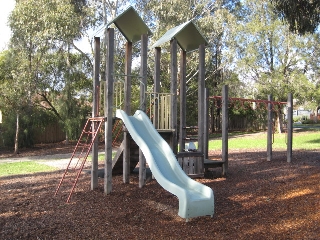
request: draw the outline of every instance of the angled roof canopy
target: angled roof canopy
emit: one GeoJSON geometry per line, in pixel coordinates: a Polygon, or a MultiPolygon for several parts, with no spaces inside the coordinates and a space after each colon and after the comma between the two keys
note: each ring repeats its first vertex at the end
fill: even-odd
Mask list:
{"type": "Polygon", "coordinates": [[[141,40],[141,35],[143,34],[152,35],[152,33],[150,30],[135,10],[131,5],[130,7],[121,14],[119,15],[106,25],[108,26],[114,23],[119,30],[129,42],[133,42],[133,43],[138,41],[141,40]]]}
{"type": "Polygon", "coordinates": [[[175,38],[180,46],[183,50],[188,52],[193,50],[198,49],[199,45],[203,44],[207,45],[208,43],[192,20],[189,21],[184,23],[167,31],[152,47],[154,48],[159,46],[175,38]]]}

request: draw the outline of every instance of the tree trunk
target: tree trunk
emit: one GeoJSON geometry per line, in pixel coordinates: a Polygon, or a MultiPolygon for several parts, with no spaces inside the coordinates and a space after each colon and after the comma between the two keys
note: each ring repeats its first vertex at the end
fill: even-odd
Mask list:
{"type": "Polygon", "coordinates": [[[281,110],[280,108],[277,112],[276,110],[276,122],[277,132],[280,133],[284,133],[283,124],[283,120],[281,112],[281,110]]]}
{"type": "Polygon", "coordinates": [[[314,119],[315,123],[318,123],[318,113],[319,115],[318,111],[320,110],[320,106],[319,106],[316,108],[315,115],[314,119]]]}
{"type": "Polygon", "coordinates": [[[66,134],[66,138],[65,145],[68,145],[69,143],[69,137],[67,132],[66,134]]]}
{"type": "Polygon", "coordinates": [[[16,130],[15,139],[15,143],[14,154],[18,154],[19,152],[19,113],[17,113],[16,124],[16,130]]]}

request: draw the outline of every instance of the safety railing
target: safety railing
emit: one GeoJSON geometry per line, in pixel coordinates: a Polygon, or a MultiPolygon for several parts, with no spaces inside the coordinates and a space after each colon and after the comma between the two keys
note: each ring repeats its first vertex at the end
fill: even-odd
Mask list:
{"type": "Polygon", "coordinates": [[[170,112],[171,104],[171,100],[172,94],[167,93],[163,93],[147,92],[147,97],[149,105],[149,110],[150,108],[149,114],[150,118],[154,125],[156,129],[171,129],[171,121],[170,123],[171,115],[171,110],[170,112]]]}

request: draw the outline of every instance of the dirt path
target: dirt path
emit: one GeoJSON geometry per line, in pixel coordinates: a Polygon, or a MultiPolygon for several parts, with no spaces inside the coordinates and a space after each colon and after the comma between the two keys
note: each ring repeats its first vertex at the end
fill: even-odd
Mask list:
{"type": "MultiPolygon", "coordinates": [[[[64,153],[60,154],[46,155],[33,156],[17,157],[5,158],[1,158],[0,160],[0,164],[3,163],[26,162],[24,161],[35,161],[38,163],[43,164],[61,169],[65,169],[70,161],[70,159],[72,155],[72,153],[64,153]]],[[[91,160],[87,160],[86,165],[87,166],[91,165],[91,160]]],[[[104,154],[104,152],[99,150],[99,154],[104,154]]],[[[116,147],[113,151],[115,152],[117,151],[116,147]]],[[[76,160],[72,162],[75,164],[76,160]]]]}

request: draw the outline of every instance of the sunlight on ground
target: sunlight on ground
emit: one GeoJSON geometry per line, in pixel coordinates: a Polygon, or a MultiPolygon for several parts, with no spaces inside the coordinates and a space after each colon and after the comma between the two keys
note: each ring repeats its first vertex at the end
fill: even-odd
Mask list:
{"type": "Polygon", "coordinates": [[[286,192],[286,193],[278,199],[282,200],[285,200],[294,198],[315,193],[313,190],[307,189],[303,189],[299,190],[295,190],[290,192],[286,192]]]}

